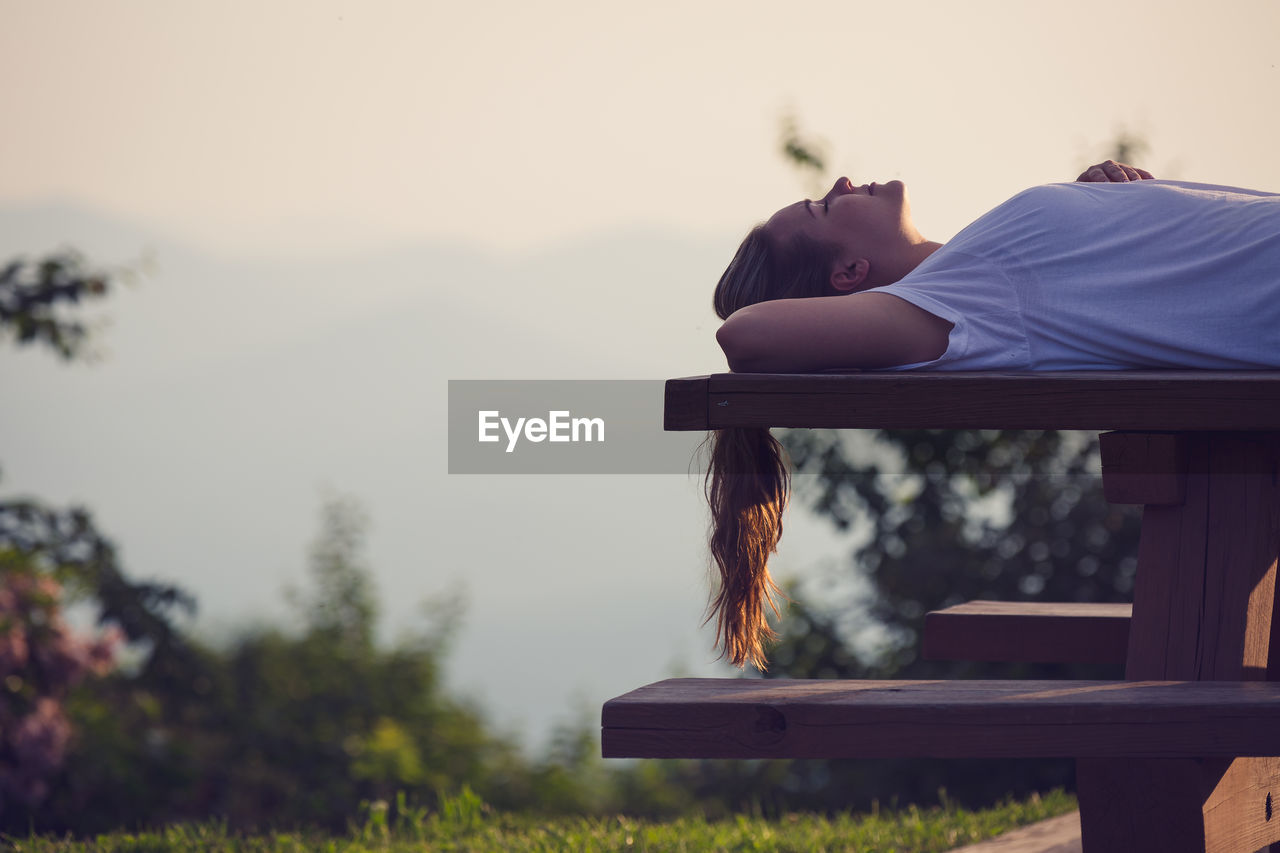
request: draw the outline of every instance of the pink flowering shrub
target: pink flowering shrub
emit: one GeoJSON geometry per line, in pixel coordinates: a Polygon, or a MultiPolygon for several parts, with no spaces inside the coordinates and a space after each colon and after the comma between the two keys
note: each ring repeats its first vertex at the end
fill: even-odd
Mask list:
{"type": "Polygon", "coordinates": [[[63,704],[70,689],[87,676],[103,676],[114,666],[116,650],[123,638],[114,628],[90,637],[78,635],[65,623],[61,611],[63,586],[14,552],[0,552],[0,815],[11,802],[30,808],[39,805],[49,792],[49,783],[64,763],[72,732],[63,704]]]}

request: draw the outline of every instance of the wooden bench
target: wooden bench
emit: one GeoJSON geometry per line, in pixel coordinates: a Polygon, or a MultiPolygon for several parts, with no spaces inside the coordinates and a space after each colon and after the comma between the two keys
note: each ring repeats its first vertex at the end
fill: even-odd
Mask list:
{"type": "Polygon", "coordinates": [[[1254,851],[1280,841],[1280,708],[1280,619],[1273,622],[1280,537],[1280,372],[1143,372],[1049,373],[902,373],[833,375],[713,375],[667,382],[666,429],[702,430],[730,427],[1063,429],[1108,430],[1101,437],[1104,488],[1109,501],[1145,505],[1132,610],[1049,604],[1027,606],[971,602],[927,617],[925,644],[932,651],[941,645],[979,658],[1124,660],[1125,682],[904,682],[675,679],[644,687],[604,704],[601,740],[605,756],[672,757],[1070,756],[1075,758],[1085,851],[1254,851]]]}

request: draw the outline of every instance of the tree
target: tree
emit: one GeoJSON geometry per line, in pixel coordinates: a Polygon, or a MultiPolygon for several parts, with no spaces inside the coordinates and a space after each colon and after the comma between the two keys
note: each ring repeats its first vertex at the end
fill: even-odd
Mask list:
{"type": "Polygon", "coordinates": [[[114,544],[97,529],[89,512],[83,508],[55,509],[31,499],[0,500],[0,550],[20,555],[28,565],[66,585],[73,601],[88,601],[96,608],[98,624],[118,626],[127,642],[146,649],[140,668],[141,675],[157,684],[181,677],[191,662],[183,640],[170,619],[172,609],[194,613],[195,599],[178,587],[162,583],[130,581],[118,563],[114,544]]]}
{"type": "MultiPolygon", "coordinates": [[[[149,649],[142,669],[147,678],[177,678],[189,661],[167,614],[175,607],[194,612],[195,600],[176,586],[156,583],[136,583],[127,579],[117,560],[114,545],[97,529],[89,512],[83,508],[55,509],[33,499],[0,500],[0,551],[9,550],[49,575],[69,584],[72,596],[92,600],[98,608],[98,623],[118,625],[128,643],[143,644],[149,649]]],[[[90,335],[85,322],[68,316],[60,308],[78,305],[82,299],[104,297],[110,290],[111,278],[107,273],[91,269],[81,254],[68,250],[48,255],[36,263],[16,258],[0,271],[0,334],[11,333],[17,345],[44,344],[68,361],[83,358],[90,335]]]]}
{"type": "Polygon", "coordinates": [[[827,144],[822,140],[802,134],[796,116],[787,114],[780,121],[780,144],[783,157],[794,166],[801,174],[808,191],[815,195],[821,195],[827,160],[827,144]]]}
{"type": "Polygon", "coordinates": [[[439,661],[452,615],[391,648],[382,650],[375,642],[377,615],[371,578],[362,553],[368,519],[359,504],[349,498],[331,498],[321,507],[321,531],[310,550],[311,589],[293,594],[305,627],[297,636],[271,629],[248,631],[224,652],[218,723],[226,740],[225,753],[204,760],[208,768],[218,767],[219,810],[238,826],[290,823],[327,824],[339,828],[356,813],[360,800],[390,799],[398,789],[429,796],[468,783],[487,794],[486,759],[507,747],[487,734],[477,713],[444,695],[439,661]]]}
{"type": "Polygon", "coordinates": [[[105,274],[89,270],[83,257],[71,250],[48,255],[37,263],[17,258],[0,270],[0,333],[10,332],[19,345],[42,343],[52,348],[64,358],[69,360],[82,355],[89,336],[88,329],[82,321],[67,317],[63,309],[67,304],[78,305],[82,299],[105,296],[109,288],[109,279],[105,274]]]}
{"type": "Polygon", "coordinates": [[[117,635],[109,633],[96,637],[84,637],[67,626],[61,612],[63,586],[41,570],[31,555],[0,547],[0,817],[14,811],[10,804],[29,809],[39,806],[48,794],[51,780],[63,766],[72,732],[63,702],[71,688],[89,674],[103,675],[113,666],[117,635]]]}
{"type": "MultiPolygon", "coordinates": [[[[119,566],[113,544],[97,529],[89,512],[81,508],[56,509],[31,498],[0,499],[0,662],[5,688],[0,691],[0,826],[23,830],[35,820],[33,809],[55,813],[77,799],[63,762],[75,761],[87,721],[82,682],[87,675],[105,676],[113,663],[116,646],[123,640],[141,657],[130,680],[135,689],[162,696],[185,691],[191,680],[203,677],[198,657],[173,626],[170,613],[174,607],[194,611],[194,599],[173,585],[131,582],[119,566]],[[66,627],[61,614],[64,603],[84,601],[95,607],[98,624],[108,629],[96,637],[84,637],[66,627]]],[[[0,270],[0,334],[10,333],[18,346],[44,344],[69,361],[84,357],[89,328],[62,309],[109,292],[109,276],[89,270],[82,256],[66,250],[33,263],[18,258],[0,270]]]]}
{"type": "MultiPolygon", "coordinates": [[[[588,757],[583,732],[565,733],[553,758],[533,766],[508,740],[490,734],[477,710],[445,693],[441,663],[462,606],[456,595],[429,605],[421,632],[388,648],[377,644],[377,598],[363,552],[368,518],[355,500],[334,497],[322,506],[319,534],[310,551],[310,584],[293,598],[300,614],[300,630],[249,629],[223,648],[207,648],[181,632],[173,616],[196,609],[194,599],[174,585],[130,581],[118,561],[116,549],[84,508],[59,509],[27,498],[0,500],[0,831],[96,832],[118,827],[220,817],[237,828],[308,824],[340,829],[359,815],[362,801],[390,801],[401,791],[420,803],[459,789],[473,789],[497,805],[555,810],[615,806],[613,779],[588,757]],[[77,636],[60,621],[65,601],[86,602],[112,631],[94,639],[77,636]],[[103,674],[118,637],[129,644],[130,665],[103,674]]],[[[18,260],[0,270],[0,333],[11,334],[17,346],[46,346],[68,360],[83,359],[89,332],[73,311],[83,299],[108,293],[108,276],[90,272],[80,256],[67,252],[33,264],[18,260]]]]}
{"type": "Polygon", "coordinates": [[[296,596],[304,618],[313,632],[332,638],[336,644],[353,652],[363,653],[372,647],[377,616],[376,598],[367,569],[362,563],[362,552],[368,520],[360,504],[349,498],[333,497],[322,506],[321,534],[312,546],[310,554],[312,580],[315,588],[311,598],[296,596]]]}

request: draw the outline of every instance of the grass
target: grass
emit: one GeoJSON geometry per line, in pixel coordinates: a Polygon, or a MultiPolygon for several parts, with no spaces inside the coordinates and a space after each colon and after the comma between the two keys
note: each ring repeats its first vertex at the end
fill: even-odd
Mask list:
{"type": "Polygon", "coordinates": [[[398,803],[397,818],[389,821],[387,803],[375,803],[366,808],[366,819],[344,836],[283,832],[239,837],[218,823],[184,824],[142,833],[118,832],[83,841],[42,837],[0,839],[8,849],[30,853],[62,853],[76,850],[95,853],[174,853],[228,851],[239,853],[302,853],[307,850],[346,853],[445,851],[452,853],[596,851],[722,851],[729,853],[798,853],[812,851],[858,851],[862,853],[938,853],[998,835],[1016,827],[1068,812],[1076,807],[1074,798],[1060,791],[975,812],[951,806],[832,817],[796,813],[777,820],[740,816],[732,820],[710,822],[692,817],[663,822],[618,817],[602,818],[569,817],[552,819],[493,812],[467,789],[433,814],[398,803]]]}

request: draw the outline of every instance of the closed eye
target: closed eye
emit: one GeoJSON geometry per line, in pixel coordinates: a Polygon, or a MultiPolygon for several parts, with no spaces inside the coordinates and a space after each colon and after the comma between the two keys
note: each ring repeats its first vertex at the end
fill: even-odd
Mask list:
{"type": "MultiPolygon", "coordinates": [[[[810,200],[804,200],[805,211],[812,217],[816,218],[813,208],[813,202],[810,200]]],[[[829,199],[824,198],[820,201],[822,202],[824,215],[829,213],[829,199]]]]}

